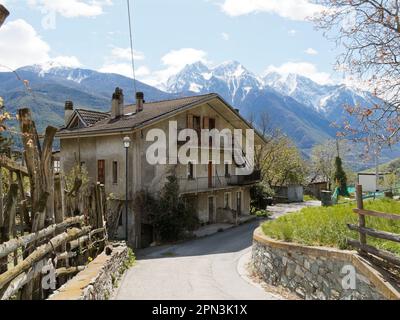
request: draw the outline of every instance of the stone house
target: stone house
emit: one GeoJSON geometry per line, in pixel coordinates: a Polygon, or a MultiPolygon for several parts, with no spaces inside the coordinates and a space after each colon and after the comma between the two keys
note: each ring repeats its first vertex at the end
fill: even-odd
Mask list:
{"type": "MultiPolygon", "coordinates": [[[[259,181],[260,175],[258,170],[247,176],[235,176],[235,164],[215,164],[211,161],[207,164],[175,164],[149,165],[146,156],[146,151],[153,142],[148,142],[146,138],[151,129],[160,129],[169,134],[169,125],[171,121],[176,121],[179,130],[189,128],[199,131],[203,129],[253,129],[238,112],[216,94],[210,94],[164,101],[146,103],[143,93],[137,93],[136,105],[124,105],[123,91],[117,88],[113,96],[110,112],[100,112],[74,108],[73,103],[69,101],[65,103],[65,126],[56,134],[60,139],[60,149],[61,171],[65,174],[78,164],[86,167],[91,181],[103,183],[107,194],[112,194],[113,200],[124,204],[127,195],[129,206],[127,222],[123,204],[113,215],[119,217],[115,236],[123,239],[127,238],[133,247],[145,247],[153,242],[152,227],[144,216],[139,212],[135,212],[135,199],[138,192],[145,190],[157,196],[165,184],[167,176],[173,171],[179,182],[181,194],[192,204],[201,223],[208,224],[223,222],[234,223],[238,216],[250,214],[250,187],[259,181]],[[127,154],[123,142],[124,137],[129,137],[131,141],[127,154]]],[[[255,146],[263,143],[262,137],[255,133],[255,146]]],[[[168,135],[166,148],[172,143],[168,135]]]]}

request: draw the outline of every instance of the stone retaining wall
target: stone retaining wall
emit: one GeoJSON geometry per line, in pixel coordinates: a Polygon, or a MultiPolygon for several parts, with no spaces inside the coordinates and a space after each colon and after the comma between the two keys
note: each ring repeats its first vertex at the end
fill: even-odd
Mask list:
{"type": "Polygon", "coordinates": [[[266,282],[271,285],[284,287],[295,293],[303,299],[312,300],[367,300],[400,299],[400,293],[389,283],[384,279],[383,275],[370,266],[367,262],[352,251],[343,251],[329,248],[315,247],[309,247],[272,240],[264,235],[261,228],[255,230],[252,257],[252,264],[255,272],[266,282]],[[356,270],[356,284],[355,289],[344,288],[343,281],[347,284],[352,284],[348,276],[356,270]]]}
{"type": "Polygon", "coordinates": [[[88,265],[86,269],[77,274],[74,278],[69,281],[52,295],[48,300],[107,300],[112,294],[120,275],[121,269],[128,256],[128,248],[124,245],[119,245],[118,247],[114,247],[111,255],[108,255],[104,252],[91,262],[88,265]]]}

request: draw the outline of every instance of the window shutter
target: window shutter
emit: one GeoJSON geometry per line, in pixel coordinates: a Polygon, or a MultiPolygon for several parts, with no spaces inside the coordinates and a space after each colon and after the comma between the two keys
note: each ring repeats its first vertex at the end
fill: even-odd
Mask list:
{"type": "Polygon", "coordinates": [[[209,124],[210,126],[210,118],[208,117],[204,117],[203,120],[203,127],[204,129],[208,129],[210,128],[209,124]]]}
{"type": "Polygon", "coordinates": [[[188,114],[187,119],[187,128],[189,129],[193,129],[193,116],[192,114],[188,114]]]}

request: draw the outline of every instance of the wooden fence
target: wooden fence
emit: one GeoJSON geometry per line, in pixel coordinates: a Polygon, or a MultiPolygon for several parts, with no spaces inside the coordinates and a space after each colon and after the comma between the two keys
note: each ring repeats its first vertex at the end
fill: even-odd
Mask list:
{"type": "Polygon", "coordinates": [[[106,218],[106,198],[103,185],[84,186],[80,178],[76,177],[73,186],[66,191],[64,177],[54,173],[53,167],[52,150],[53,142],[57,129],[52,127],[47,128],[42,145],[29,109],[20,109],[18,114],[24,150],[23,154],[25,165],[20,164],[5,154],[0,154],[0,299],[43,299],[84,268],[86,264],[103,250],[107,241],[106,218]],[[8,172],[8,177],[2,177],[1,168],[8,172]]]}
{"type": "Polygon", "coordinates": [[[379,239],[387,240],[400,243],[400,235],[368,228],[366,224],[366,216],[385,219],[396,221],[400,221],[400,215],[366,210],[364,209],[363,196],[362,198],[363,193],[362,186],[358,185],[356,189],[357,207],[354,212],[359,215],[359,221],[358,225],[349,224],[348,226],[350,230],[357,231],[359,234],[359,241],[348,239],[348,244],[357,249],[361,255],[372,258],[374,262],[386,268],[391,267],[400,268],[400,258],[394,254],[385,250],[380,249],[367,244],[367,236],[379,239]]]}

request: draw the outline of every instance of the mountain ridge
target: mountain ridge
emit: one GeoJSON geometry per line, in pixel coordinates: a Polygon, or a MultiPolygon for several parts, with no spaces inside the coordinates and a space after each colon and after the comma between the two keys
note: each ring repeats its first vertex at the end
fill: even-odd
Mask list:
{"type": "MultiPolygon", "coordinates": [[[[165,100],[185,96],[210,93],[217,93],[241,112],[244,117],[249,118],[262,113],[268,113],[272,126],[281,128],[299,147],[307,152],[315,145],[337,137],[331,125],[332,120],[344,116],[344,102],[364,101],[364,97],[353,89],[338,85],[320,85],[305,77],[298,75],[284,75],[271,73],[261,77],[250,71],[237,61],[228,61],[211,68],[200,61],[186,66],[179,72],[168,79],[165,91],[150,86],[137,80],[136,84],[137,90],[144,92],[146,101],[165,100]],[[317,101],[324,101],[325,105],[316,107],[317,101]]],[[[73,100],[76,107],[90,108],[101,111],[109,111],[111,104],[111,95],[116,86],[122,88],[126,94],[125,103],[133,103],[133,79],[116,74],[102,73],[90,69],[45,65],[35,65],[21,68],[16,71],[20,78],[28,81],[33,94],[27,92],[24,83],[16,78],[15,74],[10,72],[0,73],[0,94],[12,112],[23,105],[31,106],[39,128],[43,130],[46,125],[63,125],[64,101],[73,100]]]]}

